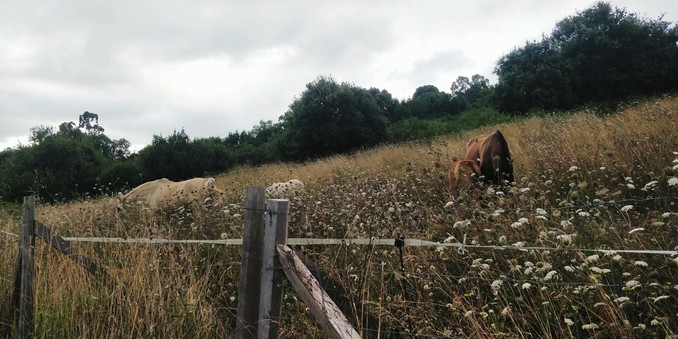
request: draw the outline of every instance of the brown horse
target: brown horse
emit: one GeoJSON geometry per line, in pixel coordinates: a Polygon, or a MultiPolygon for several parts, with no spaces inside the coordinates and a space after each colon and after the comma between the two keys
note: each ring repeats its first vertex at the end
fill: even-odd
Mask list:
{"type": "Polygon", "coordinates": [[[480,173],[484,178],[485,182],[497,185],[503,185],[505,182],[512,183],[514,179],[512,162],[507,141],[499,130],[497,130],[491,134],[486,136],[474,138],[469,141],[467,145],[467,150],[464,159],[477,161],[476,162],[480,168],[480,173]]]}
{"type": "Polygon", "coordinates": [[[457,190],[467,186],[476,178],[480,177],[480,169],[476,162],[473,160],[464,159],[455,161],[450,167],[448,174],[448,191],[450,195],[457,190]]]}

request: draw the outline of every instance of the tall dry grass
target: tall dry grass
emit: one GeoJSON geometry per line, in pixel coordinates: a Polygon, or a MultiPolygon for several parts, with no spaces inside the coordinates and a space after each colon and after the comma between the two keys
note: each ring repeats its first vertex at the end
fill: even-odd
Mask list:
{"type": "MultiPolygon", "coordinates": [[[[151,215],[142,210],[117,211],[115,199],[107,198],[66,204],[38,206],[37,218],[63,236],[167,237],[172,238],[241,238],[246,185],[265,185],[298,177],[306,184],[306,194],[291,201],[290,237],[339,238],[400,236],[443,242],[461,241],[466,236],[468,244],[508,246],[506,250],[471,248],[462,253],[451,247],[404,247],[402,255],[396,247],[358,246],[311,246],[299,248],[355,297],[352,319],[364,337],[578,337],[668,337],[678,334],[678,267],[675,256],[589,252],[584,249],[675,249],[678,244],[678,187],[669,185],[669,179],[678,175],[675,162],[678,145],[678,98],[668,97],[644,102],[609,117],[582,112],[568,116],[540,117],[443,138],[431,143],[387,146],[351,155],[337,156],[301,164],[275,164],[258,168],[243,168],[218,176],[216,185],[226,192],[202,219],[189,210],[163,217],[151,215]],[[450,206],[444,178],[451,159],[461,156],[470,137],[500,129],[509,142],[516,172],[516,185],[502,193],[479,185],[454,194],[457,203],[450,206]],[[374,318],[381,326],[364,328],[360,318],[374,318]],[[518,250],[522,246],[543,246],[557,250],[518,250]]],[[[233,337],[240,254],[238,246],[74,243],[74,248],[107,268],[110,277],[106,283],[93,278],[75,264],[41,243],[36,246],[36,337],[233,337]]],[[[324,337],[306,309],[285,284],[281,337],[324,337]]],[[[3,232],[0,236],[0,294],[10,290],[16,240],[3,232]]],[[[1,231],[19,233],[21,210],[0,210],[1,231]]]]}

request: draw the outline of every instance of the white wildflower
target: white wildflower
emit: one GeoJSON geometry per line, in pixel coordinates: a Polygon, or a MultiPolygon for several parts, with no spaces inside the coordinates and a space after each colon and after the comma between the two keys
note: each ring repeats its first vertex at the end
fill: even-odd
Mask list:
{"type": "Polygon", "coordinates": [[[541,208],[537,208],[535,211],[536,214],[539,215],[548,215],[547,211],[541,208]]]}
{"type": "Polygon", "coordinates": [[[446,203],[444,207],[445,208],[449,207],[454,206],[454,202],[452,201],[450,201],[446,203]]]}
{"type": "Polygon", "coordinates": [[[527,267],[524,272],[525,275],[531,275],[533,271],[533,268],[531,267],[527,267]]]}
{"type": "Polygon", "coordinates": [[[666,212],[662,214],[662,218],[666,218],[665,219],[670,217],[672,213],[670,212],[666,212]]]}
{"type": "Polygon", "coordinates": [[[547,273],[544,278],[544,281],[547,281],[552,279],[558,274],[557,271],[553,270],[547,273]]]}
{"type": "Polygon", "coordinates": [[[504,245],[507,244],[507,237],[505,235],[501,235],[503,236],[500,236],[498,240],[500,244],[504,245]]]}
{"type": "Polygon", "coordinates": [[[641,287],[641,283],[635,280],[630,280],[626,282],[625,286],[630,289],[634,289],[640,287],[641,287]]]}
{"type": "Polygon", "coordinates": [[[474,311],[472,310],[468,311],[467,311],[464,316],[467,317],[471,317],[473,315],[474,311]]]}
{"type": "Polygon", "coordinates": [[[653,326],[657,326],[661,325],[661,321],[660,321],[656,319],[652,319],[650,324],[653,326]]]}
{"type": "Polygon", "coordinates": [[[498,196],[504,196],[505,194],[505,193],[501,191],[497,191],[496,194],[498,196]]]}
{"type": "Polygon", "coordinates": [[[572,236],[567,234],[562,234],[564,235],[559,235],[555,238],[558,240],[562,243],[565,244],[570,244],[572,241],[572,236]]]}
{"type": "Polygon", "coordinates": [[[657,181],[652,181],[648,183],[647,183],[642,190],[646,191],[649,190],[654,190],[657,186],[659,182],[657,181]]]}
{"type": "Polygon", "coordinates": [[[629,183],[625,185],[627,186],[627,188],[631,189],[635,189],[635,186],[633,184],[629,183]]]}
{"type": "Polygon", "coordinates": [[[523,242],[517,242],[511,245],[513,247],[524,247],[525,245],[525,243],[523,242]]]}
{"type": "Polygon", "coordinates": [[[676,177],[671,177],[673,178],[669,178],[667,184],[668,182],[669,187],[678,186],[678,178],[676,177]]]}
{"type": "Polygon", "coordinates": [[[599,326],[597,324],[593,323],[589,323],[582,326],[582,329],[587,330],[593,330],[598,329],[599,326]]]}
{"type": "Polygon", "coordinates": [[[565,265],[564,269],[569,272],[575,272],[575,268],[572,266],[568,266],[570,265],[566,266],[565,265]]]}
{"type": "Polygon", "coordinates": [[[522,224],[524,223],[517,222],[515,222],[511,224],[511,227],[515,229],[519,228],[524,225],[522,224]]]}
{"type": "Polygon", "coordinates": [[[600,258],[600,256],[596,254],[586,257],[585,261],[589,263],[595,262],[599,260],[600,258]]]}
{"type": "Polygon", "coordinates": [[[648,263],[644,261],[635,261],[635,265],[638,266],[643,267],[647,267],[648,265],[648,263]]]}
{"type": "Polygon", "coordinates": [[[502,311],[501,314],[502,316],[506,316],[510,314],[511,310],[510,306],[506,306],[502,311]]]}
{"type": "Polygon", "coordinates": [[[571,166],[568,171],[571,172],[575,171],[579,169],[579,167],[575,166],[571,166]]]}
{"type": "Polygon", "coordinates": [[[625,177],[625,179],[624,177],[625,181],[632,183],[633,183],[633,181],[631,177],[625,177]]]}
{"type": "Polygon", "coordinates": [[[220,236],[221,239],[227,239],[228,235],[228,234],[224,232],[225,233],[221,233],[220,236]]]}
{"type": "Polygon", "coordinates": [[[531,284],[526,282],[527,283],[523,283],[521,287],[522,289],[526,290],[531,288],[532,286],[531,284]]]}
{"type": "Polygon", "coordinates": [[[653,302],[656,303],[659,301],[670,298],[671,297],[667,295],[664,295],[654,298],[653,302]]]}
{"type": "Polygon", "coordinates": [[[457,229],[455,228],[467,227],[471,225],[471,221],[467,219],[466,220],[458,221],[453,225],[453,228],[457,229]]]}
{"type": "Polygon", "coordinates": [[[548,221],[548,218],[547,217],[542,215],[539,215],[535,217],[535,219],[544,221],[548,221]]]}
{"type": "Polygon", "coordinates": [[[613,300],[617,303],[620,304],[630,301],[630,298],[628,297],[622,296],[624,297],[619,297],[613,300]]]}
{"type": "Polygon", "coordinates": [[[495,190],[491,187],[488,187],[486,191],[486,194],[489,195],[493,195],[495,194],[495,190]]]}
{"type": "Polygon", "coordinates": [[[611,258],[611,259],[618,262],[622,260],[622,256],[618,254],[617,254],[615,255],[611,258]]]}
{"type": "Polygon", "coordinates": [[[233,302],[237,299],[233,296],[232,296],[228,299],[232,302],[233,302]]]}
{"type": "Polygon", "coordinates": [[[578,215],[582,217],[589,217],[590,215],[591,214],[585,211],[581,211],[577,213],[579,214],[578,215]]]}
{"type": "Polygon", "coordinates": [[[561,227],[565,228],[566,227],[572,226],[572,223],[568,220],[564,220],[560,222],[561,226],[561,227]]]}
{"type": "Polygon", "coordinates": [[[642,228],[635,228],[631,230],[627,233],[630,234],[632,234],[638,232],[644,231],[646,229],[642,228]]]}
{"type": "Polygon", "coordinates": [[[526,193],[530,191],[530,188],[528,187],[524,187],[526,188],[521,188],[520,191],[522,193],[526,193]]]}
{"type": "Polygon", "coordinates": [[[626,205],[621,208],[622,213],[623,212],[627,212],[632,209],[633,209],[633,205],[626,205]]]}
{"type": "Polygon", "coordinates": [[[607,168],[603,166],[604,167],[600,167],[600,170],[603,171],[607,168]]]}
{"type": "Polygon", "coordinates": [[[396,211],[394,207],[389,207],[388,210],[389,213],[394,213],[396,211]]]}
{"type": "Polygon", "coordinates": [[[444,243],[450,243],[454,240],[455,240],[457,239],[453,236],[450,236],[443,240],[444,243]]]}
{"type": "Polygon", "coordinates": [[[646,330],[646,325],[644,324],[639,324],[637,327],[644,330],[645,328],[646,330]]]}
{"type": "Polygon", "coordinates": [[[592,272],[602,274],[602,270],[603,271],[601,268],[594,266],[589,268],[592,272]]]}
{"type": "Polygon", "coordinates": [[[567,318],[564,318],[564,321],[567,326],[573,326],[574,324],[574,323],[571,319],[567,318]]]}
{"type": "Polygon", "coordinates": [[[529,223],[529,220],[526,218],[521,218],[517,221],[523,224],[529,223]]]}

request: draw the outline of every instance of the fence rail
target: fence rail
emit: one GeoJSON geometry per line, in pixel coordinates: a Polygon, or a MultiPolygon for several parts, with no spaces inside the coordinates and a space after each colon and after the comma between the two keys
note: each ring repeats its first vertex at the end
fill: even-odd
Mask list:
{"type": "MultiPolygon", "coordinates": [[[[461,249],[482,249],[505,250],[536,251],[572,251],[611,254],[618,253],[641,254],[668,255],[678,255],[678,250],[669,250],[659,249],[655,250],[641,249],[593,249],[569,247],[512,246],[486,245],[471,245],[458,242],[438,242],[421,239],[404,239],[404,247],[451,247],[461,249]]],[[[139,238],[132,239],[111,237],[113,238],[99,237],[63,237],[65,241],[74,242],[115,243],[144,244],[201,244],[224,245],[243,245],[243,239],[192,240],[188,239],[175,239],[139,238]]],[[[396,239],[376,238],[348,238],[344,239],[314,238],[287,238],[287,245],[301,246],[332,245],[363,245],[386,246],[395,246],[396,239]]]]}

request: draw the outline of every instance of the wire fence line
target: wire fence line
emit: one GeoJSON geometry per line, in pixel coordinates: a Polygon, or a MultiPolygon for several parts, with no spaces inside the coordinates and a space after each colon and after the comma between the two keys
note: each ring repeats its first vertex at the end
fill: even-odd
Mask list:
{"type": "MultiPolygon", "coordinates": [[[[448,247],[457,248],[461,255],[467,249],[509,250],[526,251],[571,251],[588,253],[617,254],[629,254],[678,255],[678,249],[674,250],[622,249],[592,249],[572,247],[517,246],[511,245],[475,245],[456,242],[437,242],[421,239],[404,239],[404,247],[432,247],[441,248],[448,247]]],[[[62,237],[65,241],[73,242],[136,244],[186,244],[239,246],[243,245],[243,239],[218,239],[214,240],[184,239],[137,238],[103,237],[62,237]]],[[[395,246],[396,239],[390,238],[351,238],[339,239],[317,238],[287,238],[287,245],[297,246],[354,245],[395,246]]],[[[2,233],[15,237],[19,237],[19,235],[3,231],[2,233]]]]}
{"type": "MultiPolygon", "coordinates": [[[[633,254],[678,255],[678,250],[618,249],[592,249],[569,247],[514,246],[498,245],[473,245],[457,242],[437,242],[421,239],[404,239],[404,247],[448,247],[457,248],[461,255],[467,249],[513,250],[524,251],[569,251],[607,254],[607,255],[624,253],[633,254]]],[[[64,237],[63,239],[67,241],[79,242],[124,243],[165,244],[191,244],[224,245],[242,245],[243,239],[194,240],[183,240],[140,238],[136,239],[114,238],[82,237],[64,237]]],[[[297,246],[352,245],[396,246],[397,239],[391,238],[349,238],[339,239],[317,238],[287,238],[287,245],[297,246]]]]}

